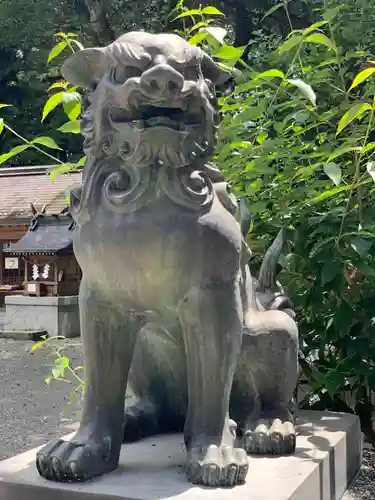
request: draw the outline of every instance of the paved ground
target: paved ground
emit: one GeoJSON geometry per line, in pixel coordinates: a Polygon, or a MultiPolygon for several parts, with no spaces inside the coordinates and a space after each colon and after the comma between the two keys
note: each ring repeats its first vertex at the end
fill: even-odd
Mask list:
{"type": "MultiPolygon", "coordinates": [[[[30,354],[33,342],[0,339],[0,460],[42,444],[48,440],[72,431],[79,418],[79,402],[72,404],[68,403],[70,393],[74,386],[57,381],[48,387],[44,378],[50,375],[55,355],[48,355],[48,350],[38,350],[30,354]]],[[[375,500],[375,450],[365,450],[363,466],[359,475],[342,500],[375,500]]],[[[79,340],[59,341],[58,347],[64,346],[74,368],[82,364],[82,347],[79,340]]]]}
{"type": "MultiPolygon", "coordinates": [[[[37,351],[30,355],[33,342],[15,341],[0,338],[0,460],[44,443],[49,439],[59,436],[63,433],[71,432],[73,423],[79,419],[79,404],[68,404],[70,392],[73,386],[63,382],[56,381],[49,387],[45,382],[45,377],[49,375],[54,361],[54,356],[48,356],[46,351],[37,351]]],[[[64,342],[60,341],[59,346],[68,345],[67,353],[72,360],[73,367],[81,365],[81,346],[78,340],[64,342]]]]}
{"type": "Polygon", "coordinates": [[[1,307],[0,308],[0,330],[1,330],[5,322],[5,309],[1,307]]]}

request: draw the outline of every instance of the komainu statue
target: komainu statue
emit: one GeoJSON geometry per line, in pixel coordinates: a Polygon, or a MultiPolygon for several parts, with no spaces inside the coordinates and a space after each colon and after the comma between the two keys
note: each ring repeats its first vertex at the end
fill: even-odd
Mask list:
{"type": "Polygon", "coordinates": [[[42,477],[57,481],[84,481],[117,468],[122,443],[158,433],[183,431],[187,452],[187,475],[190,482],[210,486],[230,486],[244,482],[248,469],[247,454],[286,454],[295,451],[295,432],[291,406],[297,379],[298,332],[290,301],[278,289],[275,277],[276,264],[282,242],[281,232],[266,255],[258,279],[251,278],[249,267],[249,252],[237,218],[237,203],[222,175],[209,160],[215,150],[219,116],[216,95],[232,86],[233,78],[201,50],[176,35],[133,32],[121,37],[107,47],[86,49],[73,55],[63,66],[63,75],[71,84],[86,87],[82,120],[82,130],[87,158],[81,187],[71,192],[71,211],[76,223],[74,250],[83,273],[79,295],[86,382],[83,413],[79,429],[71,441],[55,441],[43,448],[37,455],[37,467],[42,477]],[[124,410],[126,388],[134,395],[131,405],[124,410]]]}

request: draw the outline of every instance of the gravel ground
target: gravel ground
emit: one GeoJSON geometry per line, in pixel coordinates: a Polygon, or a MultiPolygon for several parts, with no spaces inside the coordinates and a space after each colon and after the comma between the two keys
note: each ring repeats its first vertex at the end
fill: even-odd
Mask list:
{"type": "MultiPolygon", "coordinates": [[[[38,350],[31,354],[32,342],[0,339],[0,460],[4,459],[45,443],[46,441],[70,432],[75,429],[80,414],[79,401],[69,404],[69,395],[73,386],[56,380],[50,387],[45,382],[45,378],[50,375],[54,359],[54,355],[49,354],[47,349],[38,350]]],[[[365,449],[363,465],[359,474],[344,496],[342,500],[375,500],[375,449],[365,449]]],[[[57,342],[58,347],[64,346],[64,351],[71,360],[72,367],[76,367],[82,364],[82,345],[78,339],[57,342]]]]}
{"type": "Polygon", "coordinates": [[[356,479],[343,496],[342,500],[375,500],[375,449],[365,449],[363,455],[363,463],[360,471],[356,479]]]}
{"type": "MultiPolygon", "coordinates": [[[[79,403],[69,404],[69,395],[73,386],[63,382],[55,381],[49,387],[45,382],[46,376],[50,375],[55,356],[48,355],[47,348],[30,353],[33,343],[28,341],[16,341],[5,339],[0,339],[0,460],[43,444],[50,439],[72,431],[79,418],[79,403]]],[[[79,340],[59,341],[58,347],[67,346],[66,354],[71,358],[72,366],[76,367],[82,364],[82,347],[79,340]]]]}

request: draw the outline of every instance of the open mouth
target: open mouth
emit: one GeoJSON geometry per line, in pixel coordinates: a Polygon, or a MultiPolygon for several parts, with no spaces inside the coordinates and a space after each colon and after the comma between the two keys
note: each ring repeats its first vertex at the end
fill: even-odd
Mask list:
{"type": "Polygon", "coordinates": [[[189,127],[193,127],[203,123],[204,119],[204,114],[201,109],[200,112],[189,112],[179,107],[170,107],[146,104],[139,106],[131,113],[128,111],[117,108],[112,108],[110,112],[110,120],[114,125],[118,124],[131,123],[141,128],[148,128],[162,126],[178,130],[183,130],[189,127]]]}

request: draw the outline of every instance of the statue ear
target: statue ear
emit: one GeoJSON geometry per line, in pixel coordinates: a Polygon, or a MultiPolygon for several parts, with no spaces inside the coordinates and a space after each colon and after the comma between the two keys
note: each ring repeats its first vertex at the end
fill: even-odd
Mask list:
{"type": "Polygon", "coordinates": [[[215,63],[211,57],[204,53],[202,59],[201,66],[204,77],[211,81],[215,86],[219,94],[227,94],[231,93],[234,89],[235,83],[235,77],[241,73],[237,70],[233,69],[233,72],[225,70],[219,67],[219,65],[215,63]]]}
{"type": "Polygon", "coordinates": [[[107,68],[107,59],[105,49],[97,48],[89,48],[78,52],[69,58],[63,65],[61,71],[62,75],[70,84],[84,87],[88,87],[94,83],[97,83],[103,76],[107,68]]]}

